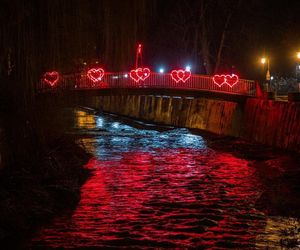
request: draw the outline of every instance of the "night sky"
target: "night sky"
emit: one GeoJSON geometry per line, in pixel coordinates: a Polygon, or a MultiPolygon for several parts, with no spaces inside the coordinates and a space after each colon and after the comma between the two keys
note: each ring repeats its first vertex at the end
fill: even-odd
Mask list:
{"type": "MultiPolygon", "coordinates": [[[[134,66],[135,58],[135,48],[139,42],[144,43],[143,63],[156,72],[161,65],[168,71],[175,68],[184,67],[189,63],[194,73],[207,74],[231,72],[232,68],[243,78],[254,79],[260,78],[265,74],[265,70],[258,60],[263,56],[270,57],[271,74],[276,76],[295,76],[296,52],[300,50],[299,14],[300,6],[300,1],[219,0],[204,1],[196,0],[132,0],[120,1],[114,0],[90,1],[74,0],[33,1],[3,0],[1,4],[1,43],[1,61],[7,61],[9,52],[11,60],[18,60],[17,54],[24,54],[31,58],[32,68],[38,76],[46,70],[57,69],[63,72],[68,72],[78,68],[85,61],[89,63],[100,61],[108,71],[128,70],[134,66]]],[[[24,64],[20,58],[20,65],[24,64]]]]}
{"type": "MultiPolygon", "coordinates": [[[[222,53],[222,60],[219,72],[229,71],[233,64],[242,77],[251,78],[259,77],[262,72],[262,66],[258,60],[264,55],[270,58],[270,62],[271,74],[282,76],[293,76],[295,73],[296,57],[296,53],[300,48],[300,20],[299,15],[300,5],[300,1],[259,1],[255,0],[245,1],[241,1],[208,1],[209,15],[207,16],[209,41],[211,45],[212,61],[216,58],[216,51],[220,41],[220,36],[224,28],[224,23],[228,14],[232,15],[231,16],[227,30],[222,53]]],[[[167,61],[171,65],[175,63],[180,65],[190,62],[195,62],[195,55],[192,42],[188,44],[182,42],[183,33],[179,26],[190,26],[197,18],[197,3],[202,1],[186,1],[179,0],[175,1],[158,1],[157,6],[158,16],[150,34],[156,38],[152,40],[151,46],[155,47],[152,60],[158,63],[167,61]]],[[[199,54],[196,68],[199,73],[203,73],[203,69],[201,66],[201,53],[199,54]]],[[[192,41],[195,39],[195,28],[191,28],[188,32],[192,41]]]]}

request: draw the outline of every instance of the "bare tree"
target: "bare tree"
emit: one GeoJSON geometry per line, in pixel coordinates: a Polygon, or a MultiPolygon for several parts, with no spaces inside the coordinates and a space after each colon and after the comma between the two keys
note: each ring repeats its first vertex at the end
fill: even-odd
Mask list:
{"type": "Polygon", "coordinates": [[[233,23],[232,17],[236,15],[238,9],[240,9],[240,1],[222,1],[218,0],[210,1],[201,0],[197,1],[190,1],[184,0],[177,2],[177,8],[174,9],[172,16],[172,24],[171,29],[174,34],[180,34],[177,45],[179,47],[184,47],[183,52],[190,55],[203,73],[212,74],[220,70],[220,68],[223,62],[224,51],[230,47],[228,44],[228,38],[238,34],[238,30],[242,28],[242,22],[236,26],[233,23]],[[235,28],[234,32],[231,31],[235,28]]]}

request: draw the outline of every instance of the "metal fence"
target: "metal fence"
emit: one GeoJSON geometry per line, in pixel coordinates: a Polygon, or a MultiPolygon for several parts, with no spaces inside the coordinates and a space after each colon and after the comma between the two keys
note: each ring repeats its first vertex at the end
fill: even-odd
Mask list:
{"type": "Polygon", "coordinates": [[[205,75],[193,75],[185,82],[177,82],[173,80],[170,74],[155,73],[151,73],[149,77],[143,81],[136,82],[132,79],[130,77],[128,73],[106,73],[100,81],[94,82],[88,78],[86,74],[70,74],[61,76],[58,82],[53,86],[51,86],[42,80],[37,84],[36,90],[39,92],[66,90],[94,89],[113,88],[160,88],[171,89],[194,90],[200,90],[244,95],[249,96],[256,96],[256,84],[254,81],[250,80],[239,79],[235,85],[231,87],[229,85],[225,84],[220,87],[213,82],[213,77],[205,75]]]}
{"type": "Polygon", "coordinates": [[[279,95],[288,95],[288,93],[296,92],[300,92],[300,87],[299,80],[298,80],[295,78],[289,77],[291,78],[275,77],[270,81],[270,91],[274,92],[279,95]]]}

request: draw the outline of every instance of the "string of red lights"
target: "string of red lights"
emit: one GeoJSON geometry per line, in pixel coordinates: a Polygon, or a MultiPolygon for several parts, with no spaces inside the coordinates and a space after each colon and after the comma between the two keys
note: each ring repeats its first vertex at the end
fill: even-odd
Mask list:
{"type": "MultiPolygon", "coordinates": [[[[142,60],[142,44],[138,44],[136,52],[136,68],[131,70],[129,73],[130,78],[136,83],[143,82],[150,76],[151,70],[147,67],[143,67],[142,60]]],[[[220,87],[226,84],[231,88],[238,83],[239,79],[237,75],[233,74],[231,75],[227,75],[221,74],[223,75],[214,75],[212,79],[213,79],[213,83],[220,87]]],[[[172,80],[177,83],[181,82],[184,83],[190,79],[192,74],[191,75],[190,65],[184,69],[172,70],[170,74],[172,80]]],[[[86,75],[94,84],[101,81],[105,74],[104,69],[100,67],[93,67],[87,71],[86,75]]],[[[56,70],[51,72],[46,72],[43,78],[43,82],[53,87],[59,82],[59,74],[56,70]]]]}
{"type": "MultiPolygon", "coordinates": [[[[223,74],[221,75],[215,75],[212,77],[213,83],[219,87],[222,87],[225,83],[231,88],[239,82],[239,78],[236,74],[228,75],[223,74]]],[[[151,74],[150,68],[145,67],[143,68],[139,68],[131,70],[128,75],[129,75],[131,79],[137,83],[140,82],[144,82],[151,74]]],[[[191,71],[181,69],[177,70],[172,70],[169,74],[174,82],[178,83],[183,82],[184,83],[190,79],[192,75],[191,71]]],[[[87,78],[91,80],[94,83],[100,82],[106,73],[105,73],[104,69],[99,67],[100,68],[92,68],[88,70],[86,74],[87,78]]],[[[43,77],[43,82],[53,87],[58,84],[60,77],[58,71],[52,71],[50,72],[46,72],[43,77]]],[[[110,74],[112,73],[107,73],[110,74]]]]}

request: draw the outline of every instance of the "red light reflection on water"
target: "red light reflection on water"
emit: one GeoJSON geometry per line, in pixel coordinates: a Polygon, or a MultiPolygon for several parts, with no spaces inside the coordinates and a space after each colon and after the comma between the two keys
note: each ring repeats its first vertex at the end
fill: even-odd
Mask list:
{"type": "Polygon", "coordinates": [[[122,153],[122,160],[101,161],[93,158],[85,167],[94,170],[94,175],[83,185],[81,201],[71,218],[65,217],[57,218],[50,227],[42,230],[37,238],[31,243],[35,246],[66,247],[118,247],[135,246],[139,248],[190,247],[204,246],[213,247],[229,244],[233,247],[254,247],[257,233],[263,229],[264,220],[261,214],[254,209],[254,204],[260,193],[259,182],[256,177],[254,169],[250,168],[247,161],[233,156],[227,153],[217,153],[211,150],[176,149],[177,150],[158,150],[154,153],[144,152],[138,152],[122,153]]]}

